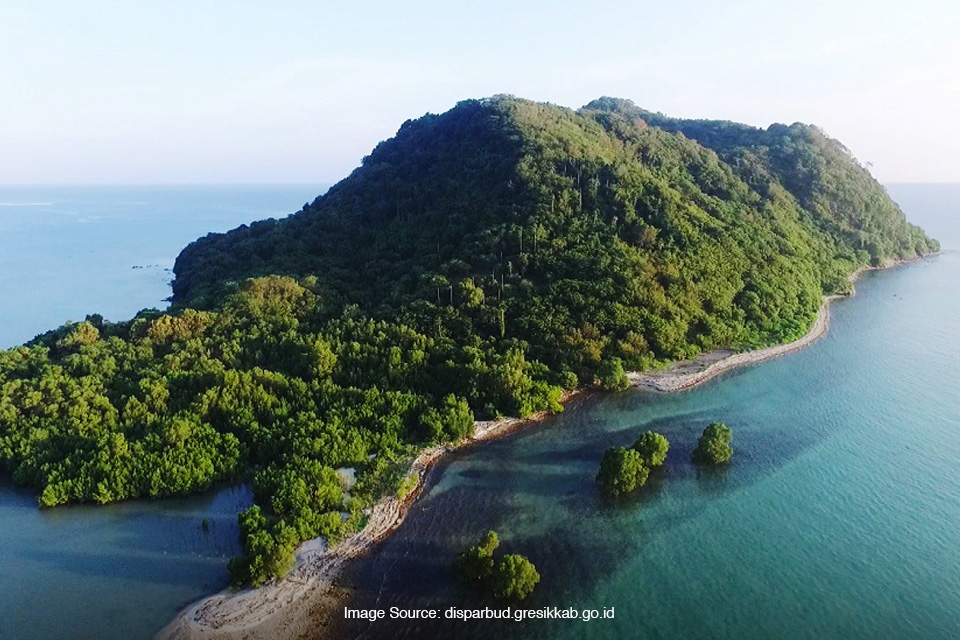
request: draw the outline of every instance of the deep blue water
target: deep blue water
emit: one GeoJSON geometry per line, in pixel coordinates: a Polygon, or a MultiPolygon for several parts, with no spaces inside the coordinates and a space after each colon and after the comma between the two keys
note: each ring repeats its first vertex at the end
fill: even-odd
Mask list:
{"type": "MultiPolygon", "coordinates": [[[[136,502],[105,506],[76,506],[40,511],[34,493],[0,485],[0,639],[84,638],[125,640],[151,637],[186,604],[227,586],[226,561],[239,552],[235,513],[249,505],[251,498],[244,488],[226,488],[197,498],[136,502]]],[[[69,320],[79,321],[92,312],[116,321],[132,317],[139,309],[166,306],[173,262],[182,247],[199,236],[268,217],[283,217],[326,190],[325,184],[248,187],[0,187],[0,343],[0,348],[10,347],[69,320]]]]}
{"type": "MultiPolygon", "coordinates": [[[[491,527],[500,533],[502,552],[528,554],[543,578],[527,606],[614,610],[615,618],[590,621],[462,622],[352,622],[339,629],[344,638],[538,638],[935,639],[960,637],[960,319],[960,252],[948,251],[922,262],[864,276],[857,284],[858,296],[833,305],[831,331],[824,339],[797,353],[726,374],[692,391],[668,395],[632,390],[618,394],[598,394],[573,404],[562,414],[505,439],[456,454],[438,468],[404,524],[353,572],[356,594],[349,606],[363,608],[503,607],[456,582],[449,566],[456,553],[491,527]],[[613,502],[600,498],[593,478],[603,451],[609,446],[628,445],[646,428],[662,432],[672,443],[665,468],[634,498],[613,502]],[[688,461],[702,427],[717,420],[733,427],[735,455],[728,468],[702,471],[688,461]]],[[[889,190],[912,218],[943,239],[945,248],[960,248],[960,187],[895,185],[889,190]]]]}

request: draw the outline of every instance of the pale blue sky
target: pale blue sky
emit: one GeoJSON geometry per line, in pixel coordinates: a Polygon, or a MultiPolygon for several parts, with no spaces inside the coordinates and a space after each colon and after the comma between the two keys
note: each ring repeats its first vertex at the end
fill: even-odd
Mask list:
{"type": "Polygon", "coordinates": [[[955,33],[960,24],[960,3],[930,0],[903,2],[848,0],[598,2],[450,2],[183,1],[177,0],[47,2],[3,0],[0,9],[0,183],[333,182],[345,176],[378,141],[391,136],[405,119],[448,109],[461,99],[507,93],[577,108],[601,94],[629,98],[645,108],[677,116],[731,119],[760,126],[797,120],[817,124],[844,143],[884,181],[960,182],[960,50],[955,33]]]}

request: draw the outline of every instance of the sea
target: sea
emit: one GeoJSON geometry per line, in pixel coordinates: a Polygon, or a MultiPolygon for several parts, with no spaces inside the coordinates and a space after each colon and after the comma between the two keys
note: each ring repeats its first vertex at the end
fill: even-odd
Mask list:
{"type": "MultiPolygon", "coordinates": [[[[240,552],[236,514],[253,502],[246,487],[223,487],[205,495],[188,498],[129,502],[104,506],[81,505],[39,510],[36,491],[13,487],[8,478],[0,479],[0,634],[3,640],[91,639],[128,640],[152,637],[186,605],[227,586],[226,562],[240,552]]],[[[208,233],[224,231],[255,220],[289,215],[330,187],[324,184],[253,186],[62,186],[0,187],[0,349],[22,344],[43,332],[96,312],[113,321],[130,319],[143,308],[166,308],[175,257],[189,242],[208,233]]]]}
{"type": "MultiPolygon", "coordinates": [[[[960,638],[960,355],[960,185],[887,185],[908,216],[943,242],[942,255],[860,278],[856,296],[833,304],[830,333],[809,348],[774,360],[729,372],[694,390],[666,396],[638,390],[581,397],[560,414],[501,440],[459,451],[440,463],[404,523],[346,576],[355,593],[348,607],[385,610],[384,620],[341,622],[334,631],[341,638],[865,638],[960,638]],[[458,551],[491,528],[501,536],[500,553],[524,553],[542,576],[535,593],[521,604],[497,601],[456,581],[449,566],[458,551]],[[648,428],[663,433],[672,443],[665,466],[632,498],[611,501],[599,495],[593,476],[605,448],[628,444],[648,428]],[[703,426],[720,420],[733,428],[735,453],[730,466],[714,470],[697,469],[688,460],[703,426]],[[576,612],[577,618],[455,620],[444,617],[449,610],[505,610],[529,616],[576,612]],[[437,610],[439,621],[390,619],[393,608],[437,610]]],[[[38,510],[35,492],[0,483],[0,638],[150,638],[189,602],[226,586],[226,560],[238,552],[235,514],[251,502],[245,487],[228,487],[194,498],[38,510]]],[[[95,312],[117,321],[144,308],[164,308],[174,259],[182,246],[205,233],[296,211],[327,185],[104,187],[0,187],[0,336],[0,348],[22,343],[38,333],[95,312]]]]}

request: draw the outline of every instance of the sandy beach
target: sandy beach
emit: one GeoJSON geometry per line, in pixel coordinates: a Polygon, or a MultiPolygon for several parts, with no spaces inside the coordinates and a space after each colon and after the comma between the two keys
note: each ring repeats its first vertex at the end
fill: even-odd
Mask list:
{"type": "Polygon", "coordinates": [[[827,333],[829,326],[829,298],[821,306],[813,326],[803,337],[791,342],[746,352],[738,352],[730,350],[720,350],[709,352],[691,360],[680,361],[672,364],[665,370],[639,373],[635,372],[627,374],[632,385],[662,392],[674,392],[689,389],[733,368],[761,362],[790,353],[808,346],[827,333]]]}
{"type": "MultiPolygon", "coordinates": [[[[157,635],[159,640],[187,640],[202,639],[235,640],[318,638],[341,611],[350,591],[338,585],[344,567],[351,559],[361,556],[401,524],[411,504],[417,499],[433,466],[447,453],[457,448],[504,436],[523,426],[543,419],[550,414],[540,413],[526,419],[509,418],[493,421],[477,421],[473,437],[455,445],[439,445],[422,451],[412,463],[410,474],[415,474],[417,479],[414,487],[402,500],[394,496],[382,500],[373,507],[366,527],[328,551],[320,541],[306,541],[298,550],[296,566],[288,576],[258,588],[238,591],[227,590],[203,599],[189,606],[157,635]]],[[[830,302],[847,296],[825,296],[813,326],[804,336],[793,342],[747,352],[719,350],[704,354],[692,360],[674,363],[662,371],[627,374],[632,385],[660,392],[674,392],[690,389],[734,368],[761,362],[793,352],[815,342],[829,331],[830,302]]],[[[860,269],[850,277],[851,283],[864,271],[890,267],[901,263],[892,263],[881,267],[860,269]]],[[[563,403],[581,391],[565,393],[563,403]]]]}

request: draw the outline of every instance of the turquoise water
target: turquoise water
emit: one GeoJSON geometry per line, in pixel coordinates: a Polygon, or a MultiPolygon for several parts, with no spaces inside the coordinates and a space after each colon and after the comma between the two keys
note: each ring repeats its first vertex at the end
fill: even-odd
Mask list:
{"type": "MultiPolygon", "coordinates": [[[[226,586],[226,560],[239,552],[236,513],[250,504],[251,498],[243,488],[228,488],[191,499],[128,503],[104,507],[78,506],[40,511],[34,493],[0,485],[0,639],[130,639],[151,637],[186,604],[226,586]]],[[[166,306],[173,262],[180,249],[196,237],[261,218],[287,215],[325,189],[315,185],[252,187],[0,187],[0,343],[0,349],[18,344],[67,320],[82,320],[86,314],[98,312],[111,320],[127,319],[142,308],[166,306]]]]}
{"type": "MultiPolygon", "coordinates": [[[[530,606],[615,607],[615,619],[594,621],[358,626],[342,629],[344,637],[437,637],[452,632],[464,637],[504,637],[936,638],[960,636],[956,613],[960,608],[960,383],[952,380],[960,350],[956,283],[960,278],[960,254],[948,253],[920,264],[863,278],[858,298],[836,304],[831,335],[805,351],[725,376],[693,392],[664,397],[635,392],[587,397],[556,418],[509,438],[457,454],[432,475],[430,487],[400,530],[356,569],[357,605],[474,605],[477,595],[455,584],[447,568],[455,551],[489,527],[501,531],[503,551],[529,554],[544,577],[530,606]],[[663,431],[673,442],[667,469],[635,499],[611,504],[598,498],[592,478],[604,447],[628,443],[645,427],[663,431]],[[715,473],[699,472],[686,463],[700,428],[715,419],[734,426],[736,454],[731,468],[715,473]]],[[[0,484],[0,638],[148,638],[186,604],[225,585],[225,559],[238,551],[234,514],[251,500],[241,487],[189,499],[37,510],[34,495],[0,484]]],[[[324,189],[308,185],[285,187],[232,187],[0,188],[0,344],[14,345],[60,323],[96,311],[112,319],[124,319],[144,307],[163,306],[173,260],[181,247],[200,234],[295,210],[324,189]]],[[[911,217],[955,249],[960,247],[960,227],[950,216],[960,210],[960,186],[892,185],[889,189],[911,217]]]]}
{"type": "MultiPolygon", "coordinates": [[[[456,552],[491,527],[500,532],[502,552],[527,554],[542,574],[541,585],[525,606],[614,610],[614,619],[507,622],[352,622],[339,629],[341,637],[599,638],[960,638],[960,380],[956,375],[960,354],[960,253],[950,251],[922,262],[862,277],[856,297],[834,304],[830,334],[802,352],[732,372],[692,391],[667,396],[638,391],[593,396],[574,404],[564,413],[507,439],[460,453],[440,466],[404,524],[350,576],[358,592],[349,606],[367,608],[501,606],[456,583],[448,567],[456,552]],[[646,428],[663,432],[672,443],[666,466],[633,500],[607,501],[598,495],[593,477],[605,447],[629,444],[646,428]],[[729,469],[698,470],[688,460],[701,428],[715,420],[733,427],[735,454],[729,469]]],[[[960,188],[891,187],[912,218],[957,248],[960,188]]]]}

